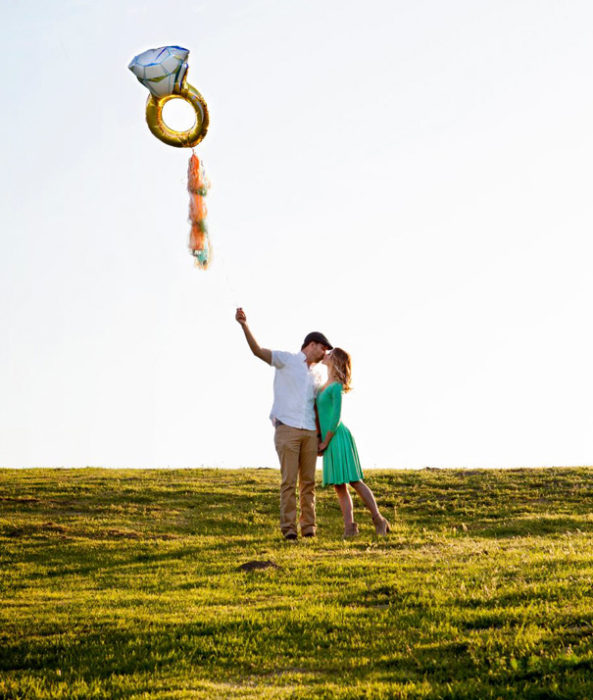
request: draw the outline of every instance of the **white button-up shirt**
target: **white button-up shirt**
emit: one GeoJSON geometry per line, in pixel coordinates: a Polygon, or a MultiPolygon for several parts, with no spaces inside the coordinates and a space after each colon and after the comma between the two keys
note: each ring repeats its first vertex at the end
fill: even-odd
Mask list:
{"type": "Polygon", "coordinates": [[[276,368],[274,380],[274,402],[269,416],[275,426],[277,420],[291,427],[310,430],[316,430],[316,424],[314,406],[319,381],[317,376],[307,364],[305,355],[301,352],[295,354],[281,351],[272,351],[272,365],[276,368]]]}

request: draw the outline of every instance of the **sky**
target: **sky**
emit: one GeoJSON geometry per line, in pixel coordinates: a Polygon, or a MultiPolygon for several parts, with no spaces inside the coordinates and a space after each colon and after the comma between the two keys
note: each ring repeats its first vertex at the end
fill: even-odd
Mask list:
{"type": "Polygon", "coordinates": [[[587,0],[368,0],[364,3],[347,0],[116,0],[12,0],[0,6],[0,25],[4,28],[0,256],[0,467],[277,467],[270,413],[274,370],[250,354],[233,312],[241,305],[262,347],[297,352],[306,333],[316,329],[353,356],[353,391],[344,398],[343,420],[355,437],[364,468],[572,466],[593,464],[592,274],[593,180],[592,4],[587,0]],[[197,149],[213,184],[207,199],[214,261],[207,272],[195,268],[188,250],[187,149],[172,148],[155,139],[145,124],[146,90],[126,67],[143,50],[171,44],[190,49],[188,79],[207,99],[211,119],[209,133],[197,149]]]}

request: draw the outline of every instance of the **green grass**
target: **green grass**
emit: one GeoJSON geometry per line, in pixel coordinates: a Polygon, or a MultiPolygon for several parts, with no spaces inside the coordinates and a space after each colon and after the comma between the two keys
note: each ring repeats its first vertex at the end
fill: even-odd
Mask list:
{"type": "Polygon", "coordinates": [[[593,698],[593,468],[495,471],[430,470],[369,472],[367,481],[394,527],[388,539],[378,539],[359,501],[355,502],[361,537],[342,542],[341,515],[332,489],[318,489],[318,538],[284,543],[278,533],[278,472],[271,470],[0,470],[0,698],[448,698],[503,699],[593,698]],[[273,561],[278,567],[244,572],[238,567],[251,560],[273,561]]]}

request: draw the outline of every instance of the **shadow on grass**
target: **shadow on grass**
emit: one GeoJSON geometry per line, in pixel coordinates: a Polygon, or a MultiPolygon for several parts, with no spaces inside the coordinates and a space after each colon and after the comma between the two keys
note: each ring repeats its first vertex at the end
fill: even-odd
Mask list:
{"type": "Polygon", "coordinates": [[[491,522],[473,522],[468,531],[473,537],[492,538],[537,537],[545,537],[551,535],[561,535],[585,533],[593,532],[593,522],[578,517],[563,515],[554,515],[534,516],[531,514],[503,520],[495,523],[491,522]]]}
{"type": "Polygon", "coordinates": [[[409,514],[405,509],[399,509],[398,521],[412,531],[427,533],[433,532],[437,534],[454,535],[490,539],[521,537],[547,537],[551,535],[563,536],[584,534],[593,532],[593,521],[586,517],[547,513],[543,515],[528,513],[520,513],[513,517],[501,514],[482,518],[466,518],[462,515],[453,514],[445,516],[441,515],[430,517],[409,514]]]}
{"type": "MultiPolygon", "coordinates": [[[[63,630],[40,629],[35,637],[23,642],[0,637],[3,653],[0,658],[0,673],[38,675],[46,685],[59,679],[64,683],[82,679],[90,686],[109,688],[115,678],[135,676],[137,680],[134,688],[116,688],[116,697],[137,696],[142,677],[164,675],[174,669],[174,674],[207,678],[211,681],[242,683],[248,677],[252,685],[259,684],[265,697],[265,685],[277,683],[284,673],[308,674],[310,686],[302,696],[297,693],[290,697],[315,697],[315,688],[339,679],[343,692],[336,697],[355,698],[363,695],[346,693],[349,684],[364,683],[366,679],[391,684],[430,682],[430,691],[421,695],[426,698],[471,699],[502,698],[506,699],[591,698],[593,660],[578,655],[537,657],[528,654],[510,660],[502,649],[482,648],[477,660],[469,640],[447,640],[419,643],[403,648],[386,647],[377,650],[371,663],[359,664],[358,651],[347,644],[326,643],[310,629],[283,629],[266,630],[264,625],[245,621],[220,622],[214,623],[189,623],[133,633],[107,626],[91,629],[63,630]]],[[[375,697],[393,697],[387,694],[375,697]]]]}

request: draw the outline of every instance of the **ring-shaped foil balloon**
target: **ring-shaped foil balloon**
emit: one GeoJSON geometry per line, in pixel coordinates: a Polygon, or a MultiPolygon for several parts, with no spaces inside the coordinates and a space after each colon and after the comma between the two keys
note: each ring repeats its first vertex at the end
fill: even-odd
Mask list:
{"type": "Polygon", "coordinates": [[[178,46],[166,46],[148,50],[134,57],[128,66],[138,79],[150,92],[146,107],[146,120],[150,130],[157,138],[169,145],[177,147],[194,147],[203,139],[207,132],[209,121],[208,109],[205,100],[196,88],[187,83],[188,61],[189,50],[178,46]],[[197,118],[194,125],[186,131],[177,131],[169,127],[163,120],[162,112],[165,102],[175,98],[184,99],[193,109],[197,118]]]}
{"type": "MultiPolygon", "coordinates": [[[[151,93],[146,104],[146,120],[151,133],[168,146],[193,148],[205,137],[209,124],[208,108],[204,99],[196,88],[187,83],[187,78],[189,50],[178,46],[166,46],[155,49],[150,49],[134,57],[128,67],[151,93]],[[170,99],[184,99],[195,111],[195,124],[187,131],[178,131],[169,127],[162,118],[163,107],[170,99]]],[[[189,241],[189,248],[197,266],[202,269],[206,269],[210,262],[212,251],[206,223],[207,210],[204,199],[208,191],[209,183],[204,170],[204,165],[196,155],[191,153],[188,170],[188,188],[190,197],[189,218],[191,225],[189,241]]]]}
{"type": "Polygon", "coordinates": [[[179,147],[193,147],[200,143],[207,133],[209,122],[209,117],[207,105],[204,99],[197,89],[184,82],[179,92],[156,98],[153,94],[149,96],[146,107],[146,120],[149,128],[153,135],[168,145],[179,147]],[[195,113],[195,123],[191,128],[185,131],[178,131],[171,128],[165,123],[162,114],[164,105],[171,99],[183,99],[192,107],[195,113]]]}

